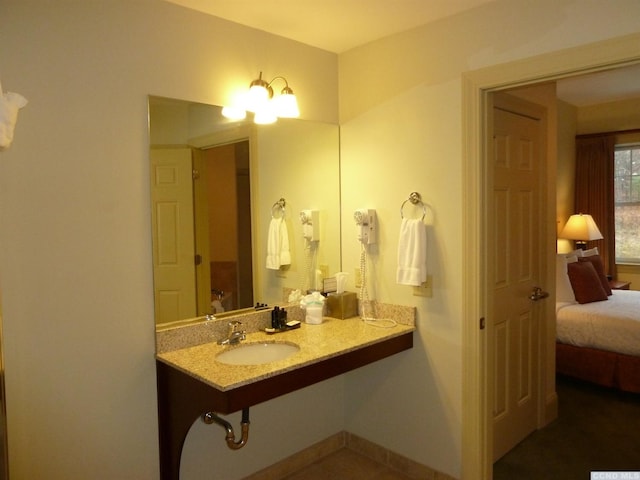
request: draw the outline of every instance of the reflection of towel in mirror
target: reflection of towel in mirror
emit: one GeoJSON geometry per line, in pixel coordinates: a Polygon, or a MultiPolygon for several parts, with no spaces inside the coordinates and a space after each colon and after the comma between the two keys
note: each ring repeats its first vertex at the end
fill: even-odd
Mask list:
{"type": "Polygon", "coordinates": [[[420,286],[427,278],[427,247],[426,226],[421,219],[411,219],[403,218],[401,225],[399,238],[398,251],[397,284],[420,286]]]}
{"type": "Polygon", "coordinates": [[[277,270],[283,265],[289,265],[291,262],[288,233],[286,222],[281,218],[272,218],[269,227],[267,246],[266,268],[269,269],[277,270]]]}
{"type": "Polygon", "coordinates": [[[10,92],[3,93],[0,84],[0,150],[5,150],[11,145],[13,138],[15,126],[17,120],[18,110],[27,104],[27,100],[19,94],[10,92]]]}

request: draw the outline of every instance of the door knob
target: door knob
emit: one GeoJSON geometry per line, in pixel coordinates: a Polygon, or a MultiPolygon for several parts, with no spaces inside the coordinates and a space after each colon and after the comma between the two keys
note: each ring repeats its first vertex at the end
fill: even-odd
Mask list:
{"type": "Polygon", "coordinates": [[[534,287],[530,296],[529,295],[530,300],[534,301],[538,301],[548,297],[549,293],[545,291],[543,291],[541,287],[534,287]]]}

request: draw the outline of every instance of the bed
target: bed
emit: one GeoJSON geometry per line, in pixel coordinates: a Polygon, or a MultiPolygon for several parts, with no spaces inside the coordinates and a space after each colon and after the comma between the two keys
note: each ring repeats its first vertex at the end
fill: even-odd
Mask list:
{"type": "Polygon", "coordinates": [[[556,264],[556,373],[629,392],[640,393],[640,291],[612,290],[597,248],[583,251],[579,250],[565,254],[558,254],[556,264]]]}

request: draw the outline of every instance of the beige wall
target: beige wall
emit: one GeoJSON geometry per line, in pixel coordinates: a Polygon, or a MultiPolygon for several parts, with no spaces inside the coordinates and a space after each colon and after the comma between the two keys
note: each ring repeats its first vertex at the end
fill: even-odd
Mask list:
{"type": "Polygon", "coordinates": [[[456,477],[461,473],[462,365],[462,298],[465,275],[461,264],[466,252],[462,249],[463,183],[461,139],[462,133],[462,73],[636,31],[638,25],[628,17],[630,10],[639,12],[640,4],[625,2],[615,9],[598,2],[564,1],[557,2],[499,1],[353,50],[339,56],[343,199],[343,269],[351,272],[356,265],[358,245],[350,236],[349,212],[358,207],[377,208],[381,235],[379,250],[372,256],[375,278],[372,289],[377,299],[417,306],[419,331],[412,351],[349,374],[346,389],[348,430],[456,477]],[[411,288],[395,285],[395,253],[400,222],[399,205],[415,189],[431,206],[429,240],[429,265],[433,280],[433,298],[413,297],[411,288]],[[606,16],[622,26],[622,30],[598,19],[606,16]]]}
{"type": "MultiPolygon", "coordinates": [[[[558,155],[556,195],[557,207],[556,227],[559,234],[569,217],[574,213],[574,199],[575,191],[574,187],[575,169],[575,139],[577,128],[577,111],[576,107],[563,101],[558,101],[558,155]]],[[[563,239],[558,245],[559,251],[569,251],[573,248],[569,241],[563,239]]]]}
{"type": "MultiPolygon", "coordinates": [[[[0,49],[2,86],[27,96],[30,104],[21,111],[13,146],[0,154],[0,274],[3,302],[11,476],[15,479],[158,479],[158,467],[148,163],[147,95],[152,94],[223,105],[236,87],[244,87],[262,70],[267,75],[285,74],[298,95],[303,118],[337,124],[337,55],[210,17],[158,0],[66,0],[51,2],[36,0],[1,0],[0,5],[0,49]]],[[[342,429],[342,385],[339,379],[252,409],[252,440],[243,452],[230,452],[224,444],[224,430],[197,422],[187,440],[182,479],[220,478],[235,480],[342,429]],[[316,396],[324,399],[311,416],[306,408],[316,396]]]]}
{"type": "Polygon", "coordinates": [[[640,120],[637,113],[640,109],[640,98],[636,98],[588,106],[579,107],[577,110],[577,134],[584,134],[604,132],[630,130],[640,128],[640,120]]]}
{"type": "Polygon", "coordinates": [[[236,480],[344,428],[456,477],[461,469],[462,355],[461,332],[462,265],[461,72],[636,31],[640,8],[636,0],[618,0],[615,9],[597,2],[504,0],[347,52],[337,59],[335,55],[153,0],[82,1],[1,0],[0,5],[0,52],[3,87],[24,94],[31,102],[21,113],[13,147],[0,155],[0,278],[3,302],[12,478],[49,478],[142,479],[158,477],[147,147],[147,93],[222,105],[260,69],[269,74],[286,74],[300,99],[303,118],[328,122],[342,121],[342,175],[344,270],[353,272],[359,254],[349,214],[357,207],[377,208],[380,222],[380,243],[373,254],[371,297],[418,307],[418,330],[414,350],[253,408],[251,443],[238,453],[225,449],[221,430],[196,422],[186,440],[182,479],[222,478],[236,480]],[[413,297],[409,288],[394,284],[400,203],[416,189],[430,206],[429,263],[434,282],[432,298],[413,297]]]}

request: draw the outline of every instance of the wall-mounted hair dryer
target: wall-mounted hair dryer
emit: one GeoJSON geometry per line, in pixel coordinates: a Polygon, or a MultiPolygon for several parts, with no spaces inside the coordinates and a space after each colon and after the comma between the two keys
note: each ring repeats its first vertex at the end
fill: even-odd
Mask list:
{"type": "Polygon", "coordinates": [[[300,212],[300,219],[302,224],[303,230],[303,236],[306,240],[311,241],[319,241],[320,237],[319,220],[319,210],[304,210],[300,212]]]}
{"type": "Polygon", "coordinates": [[[354,219],[356,223],[358,240],[364,244],[376,244],[376,211],[373,209],[359,209],[354,212],[354,219]]]}

